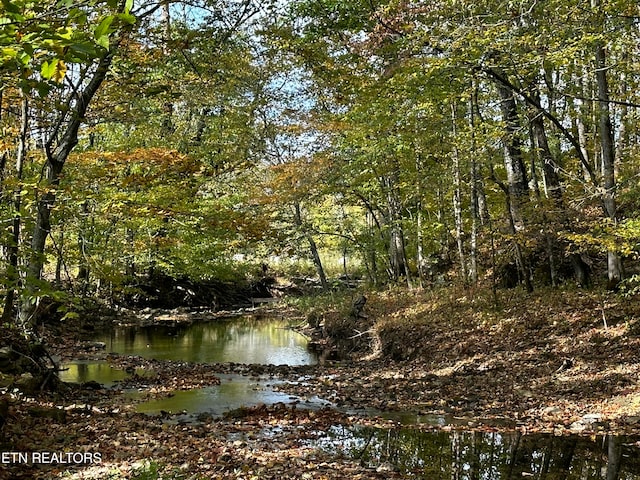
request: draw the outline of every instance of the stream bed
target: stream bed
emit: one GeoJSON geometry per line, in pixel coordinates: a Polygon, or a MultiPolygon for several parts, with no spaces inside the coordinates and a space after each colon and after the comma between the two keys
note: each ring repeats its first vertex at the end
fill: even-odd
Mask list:
{"type": "MultiPolygon", "coordinates": [[[[595,435],[588,437],[574,435],[558,437],[540,434],[523,435],[516,431],[501,433],[490,431],[464,431],[464,421],[437,415],[418,417],[408,412],[387,415],[383,412],[371,412],[407,425],[391,429],[337,425],[323,431],[311,432],[308,439],[309,445],[334,455],[350,457],[376,469],[387,469],[403,472],[408,478],[451,479],[500,479],[533,478],[541,479],[620,480],[640,479],[640,438],[595,435]],[[410,427],[417,424],[430,425],[438,430],[410,427]]],[[[95,341],[104,343],[108,352],[154,359],[206,363],[271,364],[280,365],[312,365],[318,362],[316,355],[307,349],[307,339],[295,331],[283,320],[255,320],[251,318],[236,318],[229,320],[173,326],[124,327],[96,336],[95,341]]],[[[173,392],[172,396],[138,403],[137,411],[153,415],[171,413],[171,422],[193,422],[205,417],[219,417],[236,408],[281,403],[299,408],[317,409],[334,405],[320,398],[300,398],[276,391],[275,387],[282,381],[272,378],[266,379],[237,374],[222,374],[220,385],[191,390],[173,392]]],[[[65,381],[81,383],[93,380],[108,387],[116,385],[129,374],[104,362],[75,361],[66,364],[60,378],[65,381]]],[[[132,391],[127,394],[135,397],[138,392],[132,391]]],[[[495,427],[510,428],[503,424],[495,427]]]]}

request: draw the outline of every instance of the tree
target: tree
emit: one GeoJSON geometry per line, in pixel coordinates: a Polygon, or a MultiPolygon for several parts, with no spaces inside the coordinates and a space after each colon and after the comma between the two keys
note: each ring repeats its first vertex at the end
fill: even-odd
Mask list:
{"type": "MultiPolygon", "coordinates": [[[[132,4],[130,0],[125,2],[103,1],[89,2],[81,8],[73,7],[70,2],[60,5],[56,2],[3,2],[2,8],[5,20],[0,31],[0,41],[3,45],[3,94],[12,88],[18,88],[22,95],[21,125],[16,156],[16,180],[21,182],[29,141],[38,141],[44,148],[46,159],[42,185],[56,186],[66,158],[77,142],[78,130],[90,102],[105,77],[113,55],[109,36],[120,28],[123,32],[134,23],[135,19],[130,12],[132,4]],[[27,138],[35,119],[39,120],[38,138],[27,138]],[[53,99],[63,108],[50,113],[45,104],[53,99]],[[90,14],[98,16],[98,22],[94,25],[88,21],[90,14]]],[[[49,231],[50,210],[55,197],[51,189],[42,192],[38,201],[38,213],[31,237],[31,248],[25,281],[26,288],[19,314],[19,323],[28,331],[35,305],[33,294],[38,287],[44,251],[44,243],[49,231]]],[[[10,317],[13,310],[13,292],[17,286],[17,263],[20,235],[22,188],[16,190],[14,204],[16,211],[13,224],[13,238],[9,256],[8,276],[10,280],[5,300],[4,319],[10,317]]]]}
{"type": "MultiPolygon", "coordinates": [[[[568,262],[573,264],[574,276],[585,286],[588,267],[580,256],[586,242],[577,243],[575,212],[568,209],[577,202],[590,203],[594,197],[602,200],[604,216],[616,230],[615,190],[620,186],[615,177],[623,157],[616,155],[615,144],[628,145],[628,134],[621,127],[617,143],[612,125],[618,105],[622,126],[627,123],[629,101],[611,99],[607,75],[613,62],[606,59],[606,43],[624,74],[623,95],[629,96],[628,79],[637,77],[637,69],[628,63],[628,53],[635,48],[628,40],[637,36],[637,29],[630,28],[635,7],[632,2],[603,2],[586,9],[568,1],[516,6],[506,10],[503,5],[489,0],[481,2],[438,2],[426,5],[397,2],[296,2],[291,9],[304,21],[292,22],[292,32],[302,40],[291,49],[303,58],[318,87],[334,103],[326,111],[326,118],[340,119],[333,147],[337,145],[350,157],[356,157],[372,143],[376,152],[361,163],[359,171],[366,171],[365,163],[381,165],[391,174],[399,152],[408,144],[422,156],[436,155],[443,143],[422,142],[423,129],[415,128],[403,138],[390,127],[400,116],[411,116],[412,107],[403,103],[409,100],[422,105],[435,98],[450,98],[453,104],[472,84],[485,101],[461,115],[471,117],[473,136],[462,128],[452,132],[451,123],[435,118],[429,128],[451,143],[444,144],[453,152],[452,184],[458,186],[444,194],[453,196],[453,211],[438,218],[454,217],[459,258],[464,256],[461,207],[460,153],[469,150],[478,151],[479,132],[485,130],[483,163],[507,196],[507,224],[521,278],[530,290],[531,264],[545,251],[548,277],[554,285],[562,279],[568,262]],[[586,105],[596,103],[599,107],[597,126],[587,111],[564,109],[562,103],[578,97],[586,105]],[[500,166],[490,143],[495,141],[498,114],[502,117],[504,149],[500,166]],[[589,91],[575,91],[575,86],[591,81],[597,88],[592,96],[589,91]],[[618,37],[604,34],[605,24],[625,34],[618,37]],[[386,124],[372,128],[383,111],[387,116],[386,124]],[[573,176],[576,169],[586,172],[586,183],[573,176]],[[376,158],[384,151],[395,152],[380,163],[376,158]],[[576,184],[591,197],[578,199],[576,184]],[[598,132],[598,139],[587,139],[585,131],[598,132]],[[587,75],[594,64],[597,73],[592,80],[587,75]],[[369,136],[353,134],[370,127],[369,136]],[[501,113],[495,110],[496,101],[502,108],[501,113]],[[553,210],[538,214],[550,205],[553,210]],[[583,126],[575,132],[570,125],[583,126]],[[379,98],[390,98],[388,105],[379,98]],[[357,118],[357,111],[368,112],[357,118]],[[544,188],[545,196],[536,193],[544,188]]],[[[472,249],[476,252],[480,217],[479,201],[478,160],[474,159],[468,216],[476,227],[472,249]]],[[[604,237],[597,248],[607,250],[610,283],[617,283],[623,275],[619,254],[604,237]]],[[[370,206],[393,198],[388,187],[365,199],[370,206]]],[[[357,167],[348,178],[357,178],[357,167]]],[[[409,181],[415,183],[421,180],[414,175],[409,181]]],[[[432,182],[423,192],[436,187],[432,182]]]]}

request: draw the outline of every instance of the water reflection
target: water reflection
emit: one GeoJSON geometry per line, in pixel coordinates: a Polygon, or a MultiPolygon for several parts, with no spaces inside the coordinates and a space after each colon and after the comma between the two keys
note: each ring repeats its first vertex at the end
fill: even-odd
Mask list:
{"type": "Polygon", "coordinates": [[[288,322],[279,320],[259,321],[246,318],[179,326],[121,327],[96,339],[105,343],[109,351],[127,355],[140,355],[148,358],[194,362],[215,363],[233,362],[238,363],[304,365],[316,363],[317,359],[315,355],[307,350],[307,338],[288,328],[288,322]]]}
{"type": "Polygon", "coordinates": [[[528,478],[550,480],[593,480],[597,479],[616,480],[640,479],[640,447],[636,439],[615,436],[587,438],[574,436],[566,437],[557,437],[550,435],[522,435],[518,433],[446,432],[424,432],[412,429],[383,430],[366,428],[353,430],[339,426],[333,428],[316,442],[320,447],[333,453],[351,456],[374,468],[389,465],[415,478],[473,480],[481,480],[528,478]]]}
{"type": "Polygon", "coordinates": [[[221,385],[186,391],[175,391],[171,397],[157,399],[142,403],[137,406],[137,411],[152,414],[156,414],[163,411],[173,413],[184,412],[194,416],[203,413],[219,416],[228,411],[243,407],[255,406],[261,404],[271,405],[276,403],[295,404],[297,408],[318,408],[328,405],[328,403],[316,397],[309,399],[303,399],[283,393],[274,391],[270,386],[263,383],[258,383],[240,375],[219,375],[221,379],[221,385]]]}
{"type": "Polygon", "coordinates": [[[105,362],[81,361],[66,363],[62,365],[62,369],[59,373],[59,377],[63,382],[82,383],[90,381],[95,381],[107,387],[111,386],[116,382],[124,379],[127,374],[122,370],[113,368],[105,362]]]}

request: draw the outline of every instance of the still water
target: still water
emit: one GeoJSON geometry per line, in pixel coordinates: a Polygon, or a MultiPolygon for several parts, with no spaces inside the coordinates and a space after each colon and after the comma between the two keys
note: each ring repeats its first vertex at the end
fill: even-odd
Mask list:
{"type": "Polygon", "coordinates": [[[619,436],[596,436],[590,437],[541,435],[523,435],[518,432],[503,433],[491,432],[438,431],[428,432],[407,428],[392,429],[360,428],[350,428],[335,425],[326,432],[319,432],[319,437],[311,443],[328,452],[357,459],[362,463],[376,469],[387,468],[403,472],[407,478],[474,480],[515,479],[529,478],[551,480],[633,480],[640,479],[640,446],[637,439],[619,436]]]}
{"type": "MultiPolygon", "coordinates": [[[[310,365],[317,362],[317,356],[307,349],[307,338],[291,329],[287,321],[279,320],[255,320],[251,318],[235,318],[213,322],[170,326],[122,327],[98,336],[93,340],[105,343],[107,351],[127,355],[137,355],[152,359],[210,363],[310,365]]],[[[187,412],[192,417],[204,413],[216,416],[236,408],[261,404],[289,403],[308,408],[319,408],[329,403],[316,398],[304,399],[274,391],[268,383],[252,381],[240,375],[221,375],[222,385],[187,391],[177,391],[172,397],[159,399],[139,404],[138,411],[153,414],[164,412],[187,412]]],[[[107,362],[75,361],[64,365],[59,377],[66,382],[83,383],[93,380],[109,388],[127,376],[124,371],[112,368],[107,362]]],[[[177,419],[186,419],[186,415],[177,419]]]]}
{"type": "Polygon", "coordinates": [[[271,386],[274,382],[267,383],[259,382],[245,376],[229,374],[219,374],[220,385],[185,391],[174,391],[172,397],[155,399],[139,405],[137,410],[144,413],[155,414],[162,411],[185,414],[174,416],[174,421],[189,421],[203,413],[215,416],[221,416],[226,412],[242,407],[250,407],[262,404],[269,405],[278,403],[295,404],[297,408],[317,409],[331,404],[317,397],[301,398],[273,390],[271,386]]]}
{"type": "Polygon", "coordinates": [[[97,337],[97,341],[105,342],[108,351],[128,355],[138,355],[153,359],[209,363],[223,363],[307,365],[316,363],[318,357],[307,349],[307,338],[290,328],[289,323],[283,320],[256,320],[249,318],[235,318],[235,319],[179,326],[122,327],[97,337]]]}

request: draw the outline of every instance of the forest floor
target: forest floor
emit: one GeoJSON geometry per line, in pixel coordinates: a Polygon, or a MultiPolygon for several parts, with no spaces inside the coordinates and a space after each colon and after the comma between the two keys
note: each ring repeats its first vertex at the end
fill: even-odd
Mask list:
{"type": "MultiPolygon", "coordinates": [[[[173,421],[170,414],[152,417],[135,412],[135,405],[118,390],[72,388],[31,398],[20,396],[10,399],[8,420],[2,428],[2,451],[100,454],[81,465],[59,461],[26,465],[17,457],[0,461],[0,478],[241,478],[403,478],[401,474],[385,463],[373,467],[353,457],[320,449],[313,441],[334,425],[373,425],[383,428],[394,428],[393,411],[407,418],[436,416],[440,422],[416,425],[412,428],[494,431],[517,429],[525,433],[548,432],[556,435],[577,434],[640,433],[640,306],[637,299],[580,290],[541,290],[528,295],[515,291],[501,291],[494,296],[463,289],[444,289],[436,291],[397,290],[369,293],[364,318],[354,319],[344,314],[344,308],[328,309],[320,314],[325,331],[342,335],[352,352],[348,359],[308,367],[213,365],[150,361],[137,357],[108,356],[115,367],[154,370],[154,378],[133,376],[119,387],[139,387],[148,396],[170,395],[170,391],[217,384],[216,374],[234,372],[266,380],[282,379],[277,388],[299,397],[319,397],[332,403],[332,407],[313,411],[282,404],[239,409],[221,418],[203,418],[187,424],[173,421]]],[[[75,355],[82,342],[66,337],[57,341],[57,354],[75,355]]]]}

